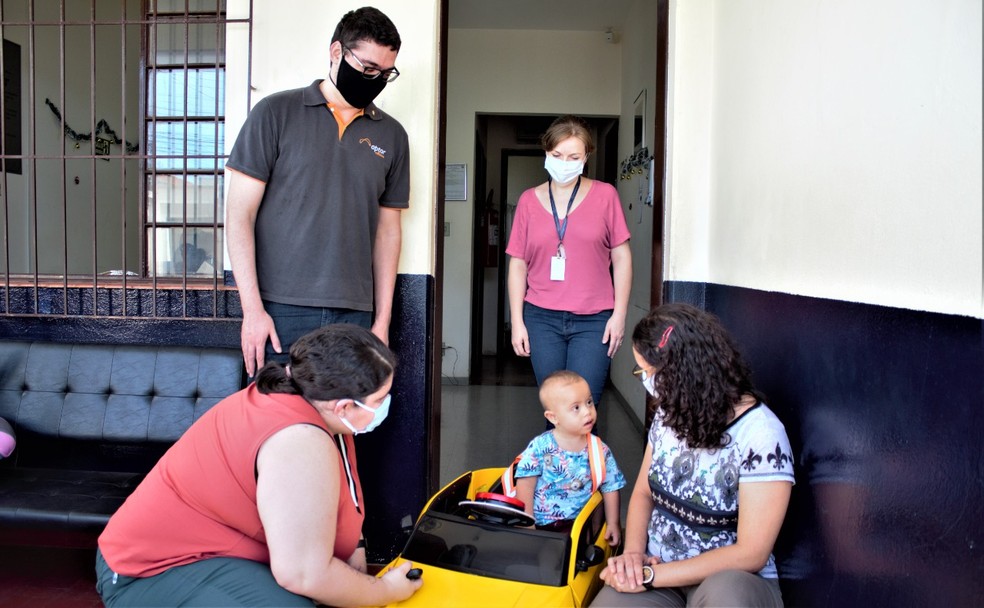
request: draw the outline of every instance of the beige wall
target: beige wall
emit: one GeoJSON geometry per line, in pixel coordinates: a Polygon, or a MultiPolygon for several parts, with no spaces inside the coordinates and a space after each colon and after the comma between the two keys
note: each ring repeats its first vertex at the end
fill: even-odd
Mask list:
{"type": "Polygon", "coordinates": [[[671,72],[668,279],[717,283],[788,293],[971,316],[982,316],[982,55],[981,2],[977,0],[868,0],[864,1],[698,0],[671,3],[671,72]]]}
{"type": "Polygon", "coordinates": [[[469,200],[445,202],[445,221],[451,223],[451,236],[445,239],[443,316],[443,341],[456,350],[457,356],[445,354],[441,373],[450,377],[467,377],[470,352],[473,197],[475,130],[475,113],[542,114],[571,113],[594,115],[618,115],[621,108],[621,86],[620,81],[621,45],[607,43],[602,32],[577,32],[453,29],[449,33],[447,101],[448,110],[446,156],[447,163],[466,163],[469,177],[469,200]]]}
{"type": "MultiPolygon", "coordinates": [[[[398,0],[378,0],[372,4],[389,16],[400,32],[402,44],[397,63],[401,73],[400,79],[387,86],[376,102],[378,106],[401,122],[406,129],[411,143],[411,192],[410,209],[403,213],[403,244],[399,272],[406,274],[434,274],[435,264],[434,230],[436,213],[438,68],[439,1],[435,0],[416,0],[411,3],[398,0]]],[[[328,56],[331,36],[338,21],[344,13],[362,5],[348,2],[317,0],[291,0],[289,11],[277,2],[254,2],[252,103],[273,92],[305,86],[316,79],[326,77],[329,69],[328,56]]],[[[226,140],[230,150],[245,116],[245,64],[233,65],[235,58],[246,58],[244,50],[248,38],[245,27],[229,26],[229,63],[226,140]]],[[[245,2],[234,6],[230,0],[230,15],[244,14],[245,2]]]]}

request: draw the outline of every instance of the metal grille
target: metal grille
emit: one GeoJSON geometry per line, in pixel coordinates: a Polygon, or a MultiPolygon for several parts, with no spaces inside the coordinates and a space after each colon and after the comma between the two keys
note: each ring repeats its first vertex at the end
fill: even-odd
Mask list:
{"type": "MultiPolygon", "coordinates": [[[[225,0],[0,0],[0,29],[4,38],[0,59],[0,204],[0,315],[186,318],[239,316],[238,301],[223,272],[224,134],[227,94],[225,81],[227,24],[243,23],[251,33],[252,0],[230,0],[243,9],[243,17],[229,18],[225,0]]],[[[238,103],[250,103],[248,88],[229,94],[238,103]]],[[[241,60],[249,71],[249,53],[241,60]]]]}

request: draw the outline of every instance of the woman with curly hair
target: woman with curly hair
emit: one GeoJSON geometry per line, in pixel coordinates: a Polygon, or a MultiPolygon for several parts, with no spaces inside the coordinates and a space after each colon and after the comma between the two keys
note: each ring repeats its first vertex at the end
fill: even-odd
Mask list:
{"type": "Polygon", "coordinates": [[[715,316],[685,304],[669,304],[654,309],[635,327],[632,338],[637,374],[653,398],[655,412],[641,469],[628,504],[624,553],[611,559],[602,574],[606,584],[591,606],[783,606],[772,550],[787,509],[794,480],[790,445],[783,426],[752,384],[750,371],[726,330],[715,316]]]}

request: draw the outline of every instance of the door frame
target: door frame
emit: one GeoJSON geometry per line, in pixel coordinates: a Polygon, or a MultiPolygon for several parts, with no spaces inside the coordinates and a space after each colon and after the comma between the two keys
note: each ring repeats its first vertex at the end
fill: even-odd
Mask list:
{"type": "Polygon", "coordinates": [[[498,207],[500,222],[499,270],[497,278],[498,294],[498,302],[496,320],[496,359],[497,369],[501,368],[505,354],[510,353],[512,348],[511,341],[506,339],[505,316],[505,309],[508,304],[507,281],[508,269],[506,265],[507,261],[505,250],[509,235],[504,233],[506,214],[508,203],[506,199],[508,182],[509,177],[508,172],[509,160],[513,157],[543,157],[545,152],[541,149],[521,148],[503,148],[500,157],[500,191],[498,207]]]}

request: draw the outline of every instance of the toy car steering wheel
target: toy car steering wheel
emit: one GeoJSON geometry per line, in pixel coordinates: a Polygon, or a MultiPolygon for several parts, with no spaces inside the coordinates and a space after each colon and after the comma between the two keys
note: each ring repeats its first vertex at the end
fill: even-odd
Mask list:
{"type": "Polygon", "coordinates": [[[475,494],[475,499],[460,501],[459,506],[466,508],[469,514],[484,522],[509,526],[522,526],[526,527],[534,525],[535,519],[524,511],[525,504],[520,500],[501,494],[486,492],[480,492],[475,494]]]}

